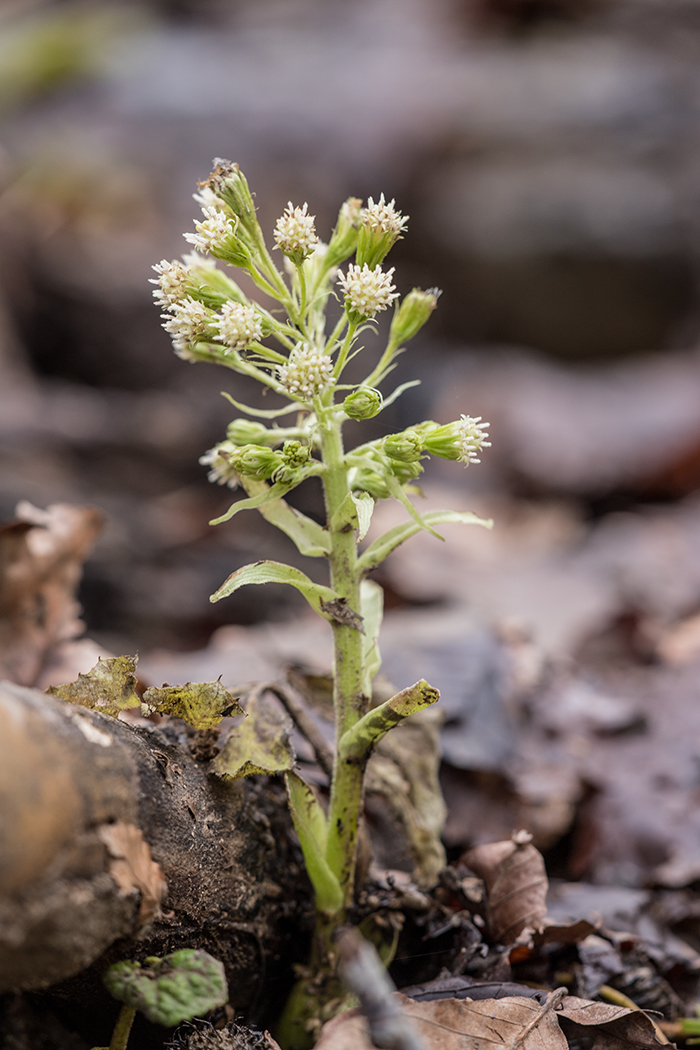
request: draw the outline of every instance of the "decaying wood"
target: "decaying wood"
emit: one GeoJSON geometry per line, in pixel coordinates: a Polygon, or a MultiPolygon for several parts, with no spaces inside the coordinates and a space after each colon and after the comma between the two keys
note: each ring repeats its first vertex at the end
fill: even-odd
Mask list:
{"type": "Polygon", "coordinates": [[[178,719],[151,727],[136,727],[13,684],[0,684],[0,991],[40,989],[72,977],[99,961],[96,972],[115,959],[165,953],[181,947],[203,947],[226,964],[233,1005],[248,1009],[260,990],[266,966],[283,952],[285,929],[308,906],[310,892],[288,833],[289,823],[280,788],[270,781],[224,783],[210,776],[196,759],[197,739],[178,719]]]}

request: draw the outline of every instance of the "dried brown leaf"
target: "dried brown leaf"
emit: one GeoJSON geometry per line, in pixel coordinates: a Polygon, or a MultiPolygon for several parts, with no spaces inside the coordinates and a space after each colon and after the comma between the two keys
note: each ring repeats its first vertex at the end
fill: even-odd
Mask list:
{"type": "Polygon", "coordinates": [[[142,924],[146,924],[157,915],[160,903],[167,893],[167,884],[160,865],[152,859],[149,845],[144,838],[141,830],[137,826],[120,822],[99,826],[98,835],[107,847],[111,858],[110,873],[124,895],[128,895],[137,889],[141,895],[139,919],[142,924]]]}
{"type": "Polygon", "coordinates": [[[510,840],[480,845],[467,852],[462,859],[485,883],[487,895],[488,919],[491,933],[495,940],[505,944],[513,944],[524,931],[540,929],[547,913],[546,900],[548,885],[543,858],[531,842],[531,836],[526,832],[517,832],[510,840]]]}
{"type": "Polygon", "coordinates": [[[102,525],[102,515],[96,508],[56,504],[43,511],[23,501],[17,509],[18,520],[0,529],[0,677],[24,685],[34,685],[48,662],[54,659],[59,645],[82,634],[83,626],[79,618],[80,608],[75,597],[82,571],[82,566],[102,525]]]}
{"type": "MultiPolygon", "coordinates": [[[[397,997],[406,1013],[412,1020],[428,1050],[494,1050],[495,1046],[503,1050],[567,1050],[567,1041],[558,1024],[556,1012],[546,1005],[542,1006],[533,999],[518,997],[477,1001],[446,999],[417,1003],[396,992],[397,997]]],[[[358,1010],[350,1010],[324,1025],[316,1050],[372,1050],[367,1023],[358,1010]]]]}
{"type": "Polygon", "coordinates": [[[631,1047],[657,1047],[661,1044],[652,1021],[643,1011],[568,996],[564,1001],[558,1015],[560,1019],[564,1019],[564,1025],[568,1036],[591,1035],[591,1028],[595,1029],[595,1039],[591,1050],[624,1050],[631,1047]]]}

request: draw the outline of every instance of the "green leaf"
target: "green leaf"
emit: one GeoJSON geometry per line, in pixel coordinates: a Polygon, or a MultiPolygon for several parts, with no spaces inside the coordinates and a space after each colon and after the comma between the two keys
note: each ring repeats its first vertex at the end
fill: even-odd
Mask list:
{"type": "Polygon", "coordinates": [[[440,696],[440,692],[422,679],[410,687],[405,688],[381,705],[369,711],[340,737],[338,749],[340,759],[346,761],[361,761],[367,758],[375,744],[392,728],[404,719],[436,703],[440,696]]]}
{"type": "Polygon", "coordinates": [[[331,588],[313,583],[303,572],[285,564],[273,561],[261,561],[244,567],[231,574],[218,590],[211,596],[210,601],[215,602],[233,593],[242,586],[250,584],[280,583],[290,585],[299,590],[317,613],[330,621],[340,622],[361,629],[361,620],[353,610],[349,609],[331,588]]]}
{"type": "Polygon", "coordinates": [[[421,380],[415,380],[406,382],[398,386],[383,402],[383,407],[385,408],[391,404],[408,389],[421,384],[421,380]]]}
{"type": "Polygon", "coordinates": [[[97,664],[86,674],[80,674],[75,682],[65,685],[49,687],[46,692],[74,704],[117,717],[121,711],[132,708],[140,707],[141,701],[136,692],[137,682],[135,672],[138,657],[122,656],[108,659],[99,658],[97,664]]]}
{"type": "Polygon", "coordinates": [[[221,392],[226,399],[240,411],[244,412],[252,417],[270,419],[279,417],[296,412],[307,410],[305,406],[298,403],[294,402],[287,406],[277,409],[267,410],[257,409],[238,402],[231,395],[226,392],[221,392]]]}
{"type": "MultiPolygon", "coordinates": [[[[292,539],[300,552],[305,556],[316,557],[327,556],[330,552],[330,541],[327,531],[315,522],[288,504],[282,498],[276,498],[258,506],[260,514],[292,539]]],[[[261,494],[269,488],[264,481],[250,481],[246,478],[241,481],[249,495],[256,496],[261,494]]]]}
{"type": "Polygon", "coordinates": [[[372,681],[381,666],[381,657],[378,644],[378,638],[383,616],[383,603],[384,593],[382,587],[373,581],[363,580],[360,586],[360,593],[362,613],[365,634],[364,643],[364,670],[363,693],[367,696],[372,696],[372,681]]]}
{"type": "Polygon", "coordinates": [[[210,525],[216,525],[227,521],[241,511],[251,509],[258,509],[263,505],[279,498],[287,494],[294,486],[293,484],[279,482],[273,485],[265,487],[265,491],[255,496],[248,499],[241,500],[233,504],[225,514],[209,522],[210,525]]]}
{"type": "Polygon", "coordinates": [[[440,540],[445,540],[442,536],[432,528],[430,524],[420,514],[408,498],[401,484],[389,471],[384,474],[384,479],[392,496],[401,502],[420,529],[424,529],[440,540]]]}
{"type": "MultiPolygon", "coordinates": [[[[358,560],[358,570],[365,573],[376,567],[396,548],[423,528],[422,524],[407,522],[396,526],[374,541],[364,552],[358,560]]],[[[493,523],[492,519],[483,519],[470,512],[462,512],[450,510],[437,510],[423,514],[423,521],[430,525],[455,523],[480,525],[488,529],[492,528],[493,523]]]]}
{"type": "Polygon", "coordinates": [[[216,774],[227,779],[238,779],[255,773],[274,774],[291,770],[297,759],[290,742],[292,722],[276,702],[262,694],[253,693],[246,706],[246,717],[241,725],[232,731],[222,749],[212,762],[210,768],[216,774]]]}
{"type": "Polygon", "coordinates": [[[224,965],[203,950],[183,949],[162,958],[148,957],[143,964],[126,961],[111,965],[103,976],[103,983],[114,998],[142,1012],[149,1021],[169,1027],[205,1014],[229,1001],[224,965]]]}
{"type": "Polygon", "coordinates": [[[341,909],[343,901],[343,894],[338,880],[331,870],[325,857],[327,836],[327,819],[313,789],[294,772],[287,772],[285,776],[290,810],[303,853],[306,869],[315,892],[317,909],[332,915],[341,909]]]}
{"type": "Polygon", "coordinates": [[[228,690],[218,680],[210,683],[187,683],[182,686],[171,686],[166,683],[160,688],[153,687],[146,690],[143,699],[143,707],[146,714],[158,713],[170,715],[183,719],[196,729],[201,730],[216,727],[224,717],[243,713],[236,696],[228,690]]]}
{"type": "Polygon", "coordinates": [[[363,539],[368,530],[374,508],[374,499],[368,492],[358,491],[347,494],[341,504],[332,517],[330,524],[331,531],[345,533],[358,528],[358,540],[363,539]]]}

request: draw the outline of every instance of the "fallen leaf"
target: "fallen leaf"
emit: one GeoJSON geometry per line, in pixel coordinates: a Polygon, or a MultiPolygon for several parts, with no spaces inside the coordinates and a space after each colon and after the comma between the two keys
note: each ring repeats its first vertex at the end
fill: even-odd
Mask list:
{"type": "Polygon", "coordinates": [[[591,1050],[621,1050],[625,1047],[661,1046],[651,1019],[642,1011],[568,996],[563,1002],[557,1014],[560,1021],[565,1020],[564,1028],[570,1038],[583,1035],[590,1035],[590,1029],[595,1028],[595,1039],[591,1050]]]}
{"type": "Polygon", "coordinates": [[[50,686],[46,691],[49,695],[54,695],[65,701],[116,717],[124,710],[140,707],[141,701],[136,692],[137,681],[135,671],[138,657],[123,656],[106,659],[98,658],[97,664],[86,674],[80,674],[75,682],[59,686],[50,686]]]}
{"type": "Polygon", "coordinates": [[[23,501],[17,508],[18,520],[0,529],[0,677],[24,685],[34,686],[48,661],[54,660],[59,645],[82,634],[84,626],[79,617],[80,608],[75,596],[82,572],[82,566],[103,523],[102,514],[95,508],[56,504],[43,511],[23,501]]]}
{"type": "Polygon", "coordinates": [[[110,874],[124,895],[130,895],[135,889],[141,893],[139,920],[144,926],[158,914],[160,902],[166,897],[168,887],[160,865],[152,859],[150,847],[143,837],[143,833],[137,826],[120,822],[101,825],[98,829],[98,836],[106,846],[111,857],[110,874]]]}
{"type": "Polygon", "coordinates": [[[290,740],[292,729],[291,719],[284,713],[278,701],[263,692],[252,690],[246,705],[246,717],[240,726],[233,728],[219,753],[212,762],[210,768],[216,774],[227,779],[237,779],[257,773],[268,774],[278,773],[293,769],[296,759],[290,740]]]}
{"type": "Polygon", "coordinates": [[[156,712],[181,718],[198,730],[213,728],[219,725],[223,717],[235,715],[243,713],[236,695],[228,690],[218,680],[214,682],[193,684],[189,682],[182,686],[171,686],[166,683],[160,688],[153,687],[146,690],[143,697],[143,705],[145,713],[150,714],[156,712]]]}
{"type": "MultiPolygon", "coordinates": [[[[558,1024],[556,1012],[530,998],[514,997],[474,1001],[451,999],[416,1002],[396,992],[396,997],[411,1020],[428,1050],[500,1050],[567,1050],[568,1044],[558,1024]]],[[[365,1019],[358,1010],[349,1010],[325,1024],[315,1050],[370,1050],[369,1029],[365,1019]]]]}
{"type": "Polygon", "coordinates": [[[467,852],[462,858],[463,862],[483,880],[486,885],[488,921],[492,937],[500,943],[513,944],[524,931],[540,929],[545,918],[548,883],[543,858],[531,842],[531,836],[526,832],[516,832],[510,840],[480,845],[467,852]]]}

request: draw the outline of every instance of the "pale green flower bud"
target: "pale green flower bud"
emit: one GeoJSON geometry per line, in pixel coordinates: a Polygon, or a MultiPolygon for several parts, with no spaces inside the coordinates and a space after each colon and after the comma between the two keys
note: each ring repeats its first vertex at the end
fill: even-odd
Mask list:
{"type": "Polygon", "coordinates": [[[367,492],[377,500],[390,498],[390,493],[387,485],[384,479],[379,472],[366,468],[361,468],[356,473],[352,485],[353,490],[367,492]]]}
{"type": "Polygon", "coordinates": [[[481,462],[477,455],[481,449],[490,447],[491,443],[487,440],[489,423],[481,422],[481,417],[473,417],[462,415],[460,420],[443,426],[433,423],[423,424],[419,429],[422,439],[423,448],[430,453],[449,460],[458,460],[467,465],[481,462]]]}
{"type": "Polygon", "coordinates": [[[409,463],[419,459],[423,445],[422,437],[414,430],[410,429],[400,433],[391,435],[383,441],[383,451],[393,460],[409,463]]]}
{"type": "Polygon", "coordinates": [[[355,262],[360,266],[367,265],[371,270],[382,262],[405,228],[408,218],[401,215],[394,207],[394,200],[386,204],[383,192],[376,205],[370,196],[367,207],[360,212],[360,228],[355,262]]]}
{"type": "Polygon", "coordinates": [[[227,437],[235,446],[242,446],[250,444],[260,445],[267,442],[265,440],[268,434],[267,428],[261,423],[250,420],[239,418],[231,422],[227,429],[227,437]]]}
{"type": "Polygon", "coordinates": [[[265,446],[250,444],[233,450],[230,456],[230,461],[235,470],[241,475],[245,476],[257,481],[269,479],[280,467],[284,466],[284,460],[281,454],[265,446]]]}
{"type": "Polygon", "coordinates": [[[350,197],[341,207],[336,225],[327,248],[325,259],[326,264],[329,269],[339,264],[352,255],[356,248],[359,235],[359,226],[361,210],[361,199],[350,197]]]}
{"type": "Polygon", "coordinates": [[[441,291],[435,288],[424,291],[415,287],[411,292],[406,295],[395,312],[390,331],[390,340],[393,345],[397,345],[407,342],[415,336],[429,319],[437,304],[441,291]]]}
{"type": "Polygon", "coordinates": [[[304,445],[297,440],[285,440],[281,453],[286,465],[294,469],[298,469],[306,465],[311,457],[311,452],[308,446],[304,445]]]}
{"type": "Polygon", "coordinates": [[[342,408],[348,417],[357,420],[364,420],[372,418],[381,412],[383,405],[383,399],[381,393],[374,388],[363,386],[358,388],[347,396],[342,404],[342,408]]]}
{"type": "Polygon", "coordinates": [[[423,473],[423,467],[418,459],[407,462],[396,460],[391,460],[391,471],[403,486],[423,473]]]}
{"type": "Polygon", "coordinates": [[[239,220],[250,246],[260,244],[262,240],[262,232],[258,223],[255,205],[246,179],[237,164],[216,157],[215,169],[201,186],[209,189],[228,206],[235,217],[239,220]]]}

